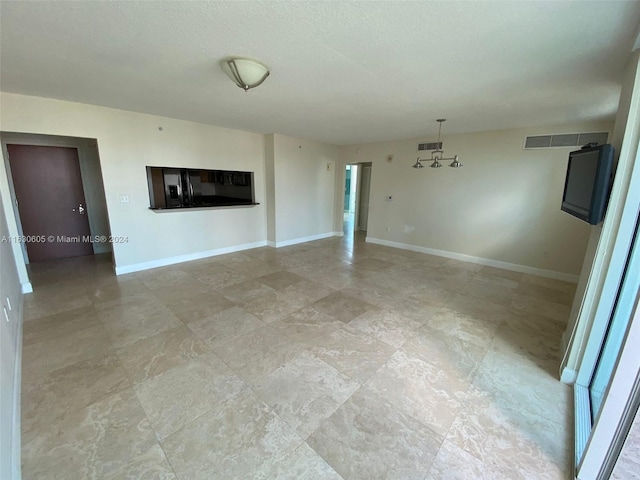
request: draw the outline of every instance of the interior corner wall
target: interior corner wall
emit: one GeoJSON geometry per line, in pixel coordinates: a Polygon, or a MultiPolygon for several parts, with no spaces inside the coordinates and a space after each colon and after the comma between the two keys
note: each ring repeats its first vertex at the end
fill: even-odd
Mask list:
{"type": "Polygon", "coordinates": [[[275,189],[274,138],[274,134],[267,134],[265,137],[265,179],[266,205],[267,241],[270,246],[276,246],[276,216],[275,193],[275,189]]]}
{"type": "Polygon", "coordinates": [[[424,168],[418,169],[411,168],[417,156],[417,143],[434,140],[426,137],[399,141],[341,147],[341,165],[348,163],[373,162],[372,170],[367,239],[410,248],[424,249],[487,263],[495,262],[501,266],[571,279],[576,279],[581,267],[589,236],[590,226],[560,210],[568,155],[576,147],[523,150],[525,135],[613,130],[610,122],[593,122],[473,133],[443,136],[444,149],[447,156],[458,154],[464,167],[456,169],[445,166],[439,169],[424,168]],[[391,163],[386,162],[389,155],[393,155],[391,163]]]}
{"type": "MultiPolygon", "coordinates": [[[[112,246],[117,271],[129,271],[210,254],[266,244],[266,230],[264,137],[260,134],[223,128],[180,120],[66,101],[6,93],[0,93],[1,110],[0,127],[1,131],[89,138],[97,139],[111,234],[127,240],[112,246]],[[154,212],[150,210],[145,165],[253,171],[256,200],[261,205],[249,207],[154,212]],[[129,203],[120,203],[120,195],[128,195],[129,203]]],[[[3,161],[0,165],[0,190],[5,201],[6,172],[3,161]]],[[[15,224],[14,214],[7,222],[15,224]]]]}
{"type": "Polygon", "coordinates": [[[336,165],[339,158],[339,150],[337,146],[276,134],[273,137],[275,209],[275,244],[280,246],[334,235],[334,197],[336,165]]]}

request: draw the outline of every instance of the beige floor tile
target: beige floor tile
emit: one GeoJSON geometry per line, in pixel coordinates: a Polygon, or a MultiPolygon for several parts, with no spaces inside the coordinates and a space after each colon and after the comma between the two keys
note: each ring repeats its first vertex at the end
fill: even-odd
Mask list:
{"type": "Polygon", "coordinates": [[[150,293],[149,288],[142,282],[132,277],[125,279],[121,279],[118,277],[108,277],[109,281],[95,282],[88,282],[85,286],[88,295],[92,302],[99,303],[138,294],[150,293]]]}
{"type": "Polygon", "coordinates": [[[165,286],[160,286],[149,291],[162,303],[177,302],[181,300],[190,299],[195,295],[200,294],[208,294],[213,292],[213,288],[200,282],[194,278],[191,278],[178,287],[170,284],[165,286]]]}
{"type": "MultiPolygon", "coordinates": [[[[427,282],[420,282],[413,285],[412,293],[408,294],[407,298],[421,303],[421,304],[439,307],[444,306],[449,300],[453,293],[452,290],[445,288],[436,282],[429,281],[427,282]]],[[[397,303],[398,299],[396,297],[395,302],[397,303]]]]}
{"type": "Polygon", "coordinates": [[[123,479],[130,480],[148,479],[159,480],[177,480],[177,479],[162,449],[159,444],[155,444],[147,451],[130,459],[128,464],[117,467],[113,472],[111,472],[102,478],[105,480],[119,480],[123,479]]]}
{"type": "Polygon", "coordinates": [[[453,374],[441,369],[418,357],[410,355],[401,349],[396,352],[373,376],[365,385],[369,389],[405,413],[412,416],[437,433],[443,436],[447,433],[461,406],[469,385],[453,374]]]}
{"type": "Polygon", "coordinates": [[[397,348],[401,347],[407,340],[416,335],[421,327],[421,323],[403,316],[395,311],[388,309],[371,310],[353,319],[348,325],[352,328],[373,336],[384,342],[397,348]]]}
{"type": "Polygon", "coordinates": [[[24,346],[22,354],[22,374],[24,382],[34,382],[51,372],[108,351],[111,347],[110,339],[102,324],[99,324],[79,330],[62,337],[54,337],[24,346]]]}
{"type": "Polygon", "coordinates": [[[44,429],[49,425],[60,421],[65,415],[85,407],[105,396],[132,386],[116,356],[111,350],[104,353],[59,369],[52,372],[36,382],[25,381],[22,390],[22,407],[21,411],[22,425],[22,436],[23,442],[31,441],[44,429]]]}
{"type": "Polygon", "coordinates": [[[24,297],[24,307],[23,314],[25,322],[37,318],[91,306],[91,300],[84,290],[83,286],[79,284],[68,288],[55,288],[55,284],[50,288],[41,289],[36,286],[33,291],[39,294],[29,294],[24,297]],[[37,290],[45,290],[43,293],[37,290]]]}
{"type": "Polygon", "coordinates": [[[285,297],[292,300],[296,304],[307,306],[324,297],[334,292],[335,290],[327,286],[319,284],[315,282],[304,279],[286,287],[281,290],[285,297]]]}
{"type": "Polygon", "coordinates": [[[521,283],[524,284],[536,285],[556,290],[564,293],[571,297],[574,295],[577,287],[576,283],[555,279],[549,278],[526,274],[522,274],[521,283]]]}
{"type": "Polygon", "coordinates": [[[500,277],[489,277],[478,274],[465,284],[463,290],[465,294],[482,299],[485,299],[494,303],[507,306],[511,303],[512,297],[518,286],[518,282],[500,277]]]}
{"type": "MultiPolygon", "coordinates": [[[[540,443],[527,428],[520,425],[521,412],[505,409],[501,401],[477,388],[472,388],[465,400],[465,404],[451,427],[447,439],[455,445],[471,454],[510,479],[566,479],[568,452],[563,448],[559,450],[552,444],[540,443]]],[[[568,448],[569,438],[560,438],[568,448]]]]}
{"type": "Polygon", "coordinates": [[[314,355],[360,384],[365,383],[389,358],[397,349],[370,334],[350,327],[350,325],[346,325],[324,335],[316,341],[312,351],[314,355]]]}
{"type": "Polygon", "coordinates": [[[251,259],[245,262],[240,262],[228,265],[229,268],[234,271],[243,275],[248,278],[256,278],[275,273],[281,271],[281,268],[265,261],[251,259]]]}
{"type": "Polygon", "coordinates": [[[415,321],[422,325],[426,325],[433,316],[437,314],[441,307],[410,298],[406,297],[399,297],[396,301],[387,303],[383,308],[389,309],[402,316],[415,321]]]}
{"type": "Polygon", "coordinates": [[[489,276],[493,276],[515,281],[520,282],[524,275],[523,273],[489,266],[482,266],[478,272],[483,275],[489,276]]]}
{"type": "Polygon", "coordinates": [[[140,340],[177,327],[184,325],[172,312],[152,295],[144,294],[135,295],[118,300],[119,306],[111,306],[112,302],[97,304],[98,314],[104,325],[105,329],[108,333],[115,348],[120,348],[128,346],[140,340]]]}
{"type": "Polygon", "coordinates": [[[491,341],[499,325],[498,321],[489,320],[476,317],[468,314],[462,313],[444,307],[439,310],[426,322],[426,326],[433,330],[439,331],[455,338],[482,348],[487,348],[491,341]]]}
{"type": "Polygon", "coordinates": [[[303,346],[291,340],[272,325],[268,325],[252,331],[232,341],[216,347],[214,351],[231,369],[236,374],[249,385],[254,385],[267,375],[305,351],[303,346]]]}
{"type": "Polygon", "coordinates": [[[290,272],[286,271],[277,271],[279,272],[272,273],[262,276],[258,277],[256,280],[273,289],[277,290],[281,290],[285,288],[295,284],[303,280],[303,278],[290,272]]]}
{"type": "Polygon", "coordinates": [[[22,472],[25,479],[32,479],[105,478],[146,452],[156,443],[153,431],[135,395],[130,388],[110,395],[86,407],[72,411],[59,421],[42,426],[38,436],[23,445],[23,463],[22,472]]]}
{"type": "Polygon", "coordinates": [[[167,287],[172,287],[174,289],[192,281],[192,277],[178,268],[172,266],[168,266],[140,272],[135,274],[136,278],[151,290],[167,287]]]}
{"type": "Polygon", "coordinates": [[[511,478],[504,475],[495,468],[484,463],[466,451],[446,440],[444,441],[428,474],[425,480],[510,480],[511,478]]]}
{"type": "Polygon", "coordinates": [[[226,270],[197,274],[195,278],[202,284],[214,289],[222,289],[226,287],[244,282],[250,279],[248,277],[232,270],[226,268],[226,270]]]}
{"type": "Polygon", "coordinates": [[[205,293],[198,293],[187,298],[171,301],[163,301],[172,312],[182,321],[186,324],[207,317],[211,316],[219,312],[233,307],[235,304],[218,292],[209,292],[205,293]]]}
{"type": "Polygon", "coordinates": [[[303,443],[296,451],[277,462],[269,462],[256,472],[252,478],[255,480],[344,480],[338,473],[306,443],[303,443]]]}
{"type": "Polygon", "coordinates": [[[456,378],[465,381],[470,380],[477,370],[486,352],[487,348],[459,339],[439,330],[435,330],[428,327],[423,327],[402,346],[403,350],[408,354],[422,359],[444,371],[456,378]]]}
{"type": "Polygon", "coordinates": [[[405,296],[408,296],[417,292],[421,289],[421,285],[420,281],[406,274],[405,271],[403,275],[403,268],[398,266],[398,267],[391,268],[384,272],[373,275],[366,278],[366,281],[374,284],[383,289],[401,294],[405,296]]]}
{"type": "Polygon", "coordinates": [[[274,292],[275,290],[255,280],[249,280],[244,282],[226,287],[218,291],[232,302],[240,304],[262,295],[274,292]]]}
{"type": "Polygon", "coordinates": [[[344,325],[342,322],[318,310],[314,306],[310,306],[301,309],[295,312],[281,320],[273,323],[273,327],[292,340],[306,345],[313,346],[317,344],[320,339],[344,325]]]}
{"type": "Polygon", "coordinates": [[[317,301],[313,305],[314,308],[345,323],[347,323],[356,317],[370,310],[375,310],[378,308],[359,299],[344,294],[340,292],[335,292],[317,301]]]}
{"type": "Polygon", "coordinates": [[[29,345],[44,340],[67,336],[81,329],[97,325],[101,323],[96,311],[93,306],[89,306],[38,318],[23,322],[23,345],[29,345]]]}
{"type": "Polygon", "coordinates": [[[178,477],[191,480],[200,480],[223,479],[227,480],[255,478],[255,472],[275,465],[293,453],[302,443],[302,439],[257,397],[248,388],[229,401],[216,405],[209,411],[164,440],[162,444],[168,458],[178,477]]]}
{"type": "Polygon", "coordinates": [[[134,387],[137,395],[159,439],[165,438],[172,433],[186,425],[201,415],[209,411],[221,402],[230,398],[247,387],[220,359],[213,354],[206,354],[199,356],[183,366],[174,368],[138,384],[134,387]]]}
{"type": "Polygon", "coordinates": [[[365,279],[353,286],[341,289],[341,292],[345,294],[359,299],[367,303],[384,308],[385,305],[392,305],[398,302],[400,292],[376,284],[365,279]]]}
{"type": "MultiPolygon", "coordinates": [[[[562,425],[563,420],[570,416],[571,394],[571,387],[559,382],[557,378],[545,372],[532,360],[524,356],[505,355],[501,352],[489,350],[483,359],[473,379],[472,384],[493,397],[500,400],[500,404],[503,409],[514,412],[514,417],[525,421],[530,418],[533,422],[543,422],[550,421],[557,425],[562,425]]],[[[550,434],[555,435],[555,427],[550,434]]]]}
{"type": "Polygon", "coordinates": [[[25,478],[293,479],[516,479],[564,479],[570,476],[572,453],[572,391],[557,380],[561,340],[576,284],[366,243],[361,231],[352,237],[332,238],[276,249],[266,247],[115,277],[110,254],[29,265],[35,292],[25,296],[23,364],[23,457],[25,478]]]}
{"type": "Polygon", "coordinates": [[[244,309],[236,306],[200,320],[189,323],[188,326],[193,332],[209,346],[214,349],[224,345],[233,340],[265,325],[263,322],[244,309]]]}
{"type": "Polygon", "coordinates": [[[303,353],[265,377],[253,388],[256,392],[265,402],[303,438],[306,438],[354,392],[358,389],[359,385],[326,363],[308,354],[303,353]]]}
{"type": "Polygon", "coordinates": [[[264,294],[242,303],[242,307],[266,323],[270,323],[281,319],[292,313],[300,308],[304,305],[304,300],[298,299],[293,299],[280,291],[275,291],[270,293],[264,294]]]}
{"type": "Polygon", "coordinates": [[[136,383],[149,379],[170,369],[184,365],[200,355],[210,352],[210,349],[185,326],[181,326],[141,340],[123,348],[119,348],[116,352],[122,364],[130,379],[136,383]]]}
{"type": "Polygon", "coordinates": [[[361,388],[330,417],[323,422],[321,426],[308,440],[309,445],[325,459],[343,478],[353,480],[395,479],[400,480],[420,480],[424,479],[435,457],[443,438],[412,418],[398,411],[381,398],[371,393],[365,388],[361,388]]]}
{"type": "Polygon", "coordinates": [[[571,308],[570,305],[566,304],[555,303],[542,298],[515,293],[510,304],[511,307],[519,311],[541,315],[552,319],[562,323],[564,325],[566,325],[568,321],[571,308]]]}
{"type": "Polygon", "coordinates": [[[445,307],[456,312],[485,321],[489,324],[498,324],[503,321],[506,321],[514,316],[514,310],[508,306],[495,303],[487,299],[480,299],[476,297],[455,291],[449,298],[445,307]]]}

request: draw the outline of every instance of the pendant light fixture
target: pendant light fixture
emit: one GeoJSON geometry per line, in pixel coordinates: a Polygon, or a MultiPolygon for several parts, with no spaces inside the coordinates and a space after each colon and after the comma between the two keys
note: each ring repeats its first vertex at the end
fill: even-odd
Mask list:
{"type": "MultiPolygon", "coordinates": [[[[442,167],[442,163],[440,163],[440,160],[452,160],[452,162],[448,165],[453,168],[458,168],[463,166],[463,164],[459,162],[459,158],[457,154],[452,157],[448,158],[444,158],[444,152],[441,148],[441,144],[440,140],[441,136],[442,123],[446,121],[446,119],[436,119],[439,124],[438,140],[436,145],[440,148],[431,152],[431,158],[432,164],[429,166],[432,168],[438,168],[442,167]]],[[[417,169],[425,167],[421,162],[428,159],[422,159],[418,157],[416,162],[412,167],[417,169]]]]}
{"type": "Polygon", "coordinates": [[[245,90],[245,92],[262,84],[270,74],[269,70],[266,66],[259,62],[248,58],[228,58],[222,61],[221,66],[223,70],[234,82],[237,86],[245,90]]]}

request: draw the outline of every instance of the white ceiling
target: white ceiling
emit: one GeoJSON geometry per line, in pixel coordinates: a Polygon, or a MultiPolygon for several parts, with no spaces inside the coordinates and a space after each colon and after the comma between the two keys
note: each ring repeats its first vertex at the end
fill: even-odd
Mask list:
{"type": "Polygon", "coordinates": [[[263,133],[278,133],[336,144],[349,144],[432,136],[437,132],[436,118],[448,117],[443,134],[578,121],[612,119],[617,107],[622,70],[632,48],[640,21],[640,1],[469,2],[331,1],[194,2],[178,1],[108,2],[103,1],[55,2],[1,1],[0,6],[0,88],[5,91],[114,107],[263,133]],[[270,67],[271,75],[263,85],[246,93],[230,82],[217,63],[228,55],[255,57],[270,67]]]}

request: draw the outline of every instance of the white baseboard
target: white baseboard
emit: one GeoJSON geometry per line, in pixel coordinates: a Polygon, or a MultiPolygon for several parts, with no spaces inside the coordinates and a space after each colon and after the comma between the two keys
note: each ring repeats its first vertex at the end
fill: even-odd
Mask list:
{"type": "Polygon", "coordinates": [[[428,254],[473,263],[524,273],[535,275],[548,278],[556,279],[574,283],[578,282],[579,276],[550,270],[540,269],[532,267],[473,256],[452,252],[435,249],[374,238],[367,237],[365,242],[428,254]]]}
{"type": "Polygon", "coordinates": [[[115,271],[116,275],[120,275],[171,265],[220,255],[230,253],[261,247],[268,245],[266,241],[260,241],[258,242],[250,243],[210,250],[160,259],[144,262],[115,267],[115,271]]]}
{"type": "Polygon", "coordinates": [[[335,232],[329,232],[320,234],[304,237],[278,242],[267,242],[268,245],[277,248],[313,241],[335,236],[335,232]]]}
{"type": "Polygon", "coordinates": [[[31,283],[32,282],[23,282],[25,283],[21,283],[21,290],[22,294],[32,293],[33,291],[33,287],[31,283]]]}
{"type": "Polygon", "coordinates": [[[335,236],[340,237],[344,237],[344,232],[342,231],[337,231],[332,234],[335,236]]]}

